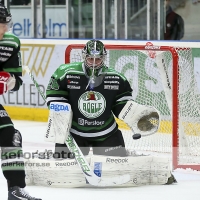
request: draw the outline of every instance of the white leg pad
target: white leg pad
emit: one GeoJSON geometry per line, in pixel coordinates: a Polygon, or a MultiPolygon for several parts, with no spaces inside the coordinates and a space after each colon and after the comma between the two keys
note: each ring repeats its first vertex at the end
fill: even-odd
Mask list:
{"type": "MultiPolygon", "coordinates": [[[[35,159],[30,159],[25,162],[26,180],[26,184],[29,185],[47,186],[50,187],[84,187],[86,184],[87,186],[85,178],[82,173],[82,172],[75,159],[43,159],[33,158],[35,159]]],[[[87,160],[90,164],[90,157],[86,157],[87,160]]]]}
{"type": "Polygon", "coordinates": [[[91,165],[96,167],[94,167],[96,172],[97,171],[102,172],[101,177],[109,177],[117,175],[130,174],[131,178],[131,180],[127,183],[122,186],[130,186],[151,185],[163,184],[167,183],[168,178],[171,176],[171,169],[169,160],[165,158],[155,157],[150,156],[128,157],[117,157],[97,156],[93,156],[91,159],[91,165]]]}
{"type": "MultiPolygon", "coordinates": [[[[130,174],[131,178],[129,182],[125,184],[119,186],[129,187],[145,185],[159,185],[167,183],[168,179],[171,175],[171,167],[168,158],[147,156],[129,157],[120,157],[98,156],[92,156],[87,156],[86,158],[90,164],[94,171],[97,176],[106,177],[112,177],[118,175],[130,174]]],[[[29,160],[25,163],[26,169],[26,179],[27,185],[36,185],[52,187],[87,187],[91,185],[87,184],[82,172],[74,159],[65,159],[61,160],[51,159],[33,159],[29,160]]]]}

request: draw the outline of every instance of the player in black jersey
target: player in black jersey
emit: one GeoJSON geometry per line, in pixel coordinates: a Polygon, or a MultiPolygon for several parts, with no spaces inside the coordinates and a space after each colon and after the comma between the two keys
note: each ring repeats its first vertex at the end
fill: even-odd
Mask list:
{"type": "MultiPolygon", "coordinates": [[[[124,141],[121,131],[119,130],[114,116],[118,116],[124,106],[129,100],[133,100],[132,94],[132,90],[129,83],[124,75],[123,75],[111,68],[106,66],[104,62],[106,58],[107,52],[102,42],[98,40],[89,40],[82,51],[84,61],[61,65],[52,76],[49,83],[46,91],[47,105],[49,106],[51,102],[61,102],[70,103],[73,113],[72,125],[70,131],[71,135],[73,136],[84,155],[88,155],[90,147],[93,147],[93,154],[115,156],[126,156],[126,153],[124,141]]],[[[62,151],[68,151],[65,144],[56,144],[55,156],[63,155],[62,151]]]]}
{"type": "MultiPolygon", "coordinates": [[[[25,180],[25,174],[23,157],[22,148],[22,137],[19,131],[15,129],[14,125],[11,119],[6,111],[0,103],[0,135],[1,157],[1,167],[4,175],[7,180],[8,184],[8,200],[19,200],[23,199],[30,200],[40,200],[40,199],[32,197],[27,193],[26,193],[24,189],[26,185],[25,180]]],[[[8,91],[18,91],[22,83],[21,77],[22,75],[22,71],[20,51],[20,42],[19,38],[12,34],[10,31],[12,27],[12,17],[5,6],[0,4],[0,95],[2,95],[8,91]]]]}

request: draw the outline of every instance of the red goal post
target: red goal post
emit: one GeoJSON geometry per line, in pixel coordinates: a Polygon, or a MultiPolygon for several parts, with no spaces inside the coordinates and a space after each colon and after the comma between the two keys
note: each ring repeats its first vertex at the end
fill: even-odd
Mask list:
{"type": "MultiPolygon", "coordinates": [[[[136,141],[132,140],[131,131],[126,128],[120,121],[119,126],[123,133],[126,146],[131,149],[151,152],[172,153],[173,168],[189,168],[200,171],[200,107],[197,109],[200,104],[200,99],[195,81],[191,48],[164,46],[155,46],[151,43],[147,43],[146,45],[114,45],[104,44],[108,52],[107,65],[114,68],[125,75],[130,82],[133,89],[133,97],[135,94],[135,101],[139,103],[151,105],[157,108],[162,113],[161,126],[157,133],[151,136],[145,137],[136,141]]],[[[65,63],[77,62],[82,61],[81,51],[85,44],[71,44],[66,48],[65,57],[65,63]]]]}

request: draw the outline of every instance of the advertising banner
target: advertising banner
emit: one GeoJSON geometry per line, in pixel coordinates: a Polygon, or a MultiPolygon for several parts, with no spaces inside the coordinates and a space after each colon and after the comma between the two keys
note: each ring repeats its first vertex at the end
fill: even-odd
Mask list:
{"type": "MultiPolygon", "coordinates": [[[[65,7],[56,7],[56,11],[54,7],[49,7],[47,8],[46,9],[46,22],[45,24],[46,38],[66,38],[66,11],[65,7]]],[[[11,11],[13,18],[13,33],[19,37],[22,38],[32,38],[33,36],[31,32],[33,24],[32,21],[32,14],[31,7],[27,6],[26,8],[24,5],[22,9],[22,7],[16,8],[17,7],[13,8],[11,6],[11,11]],[[19,15],[19,13],[23,13],[23,15],[19,15]]],[[[41,19],[38,13],[37,18],[37,38],[41,38],[42,37],[41,24],[41,19]]],[[[39,7],[37,11],[39,12],[39,7]]]]}

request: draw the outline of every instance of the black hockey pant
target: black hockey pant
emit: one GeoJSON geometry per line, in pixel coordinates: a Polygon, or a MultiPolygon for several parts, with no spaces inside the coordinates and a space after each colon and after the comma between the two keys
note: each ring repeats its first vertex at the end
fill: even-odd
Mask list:
{"type": "MultiPolygon", "coordinates": [[[[120,130],[117,130],[116,132],[105,139],[104,140],[100,140],[94,141],[90,139],[85,138],[80,136],[74,135],[75,134],[72,135],[79,147],[84,155],[88,155],[89,151],[90,151],[90,147],[92,147],[94,156],[95,155],[99,155],[116,156],[122,157],[126,156],[126,153],[124,141],[122,134],[120,130]]],[[[59,158],[67,158],[71,157],[71,155],[68,148],[67,148],[66,144],[56,144],[55,146],[55,150],[54,157],[59,158]]]]}

